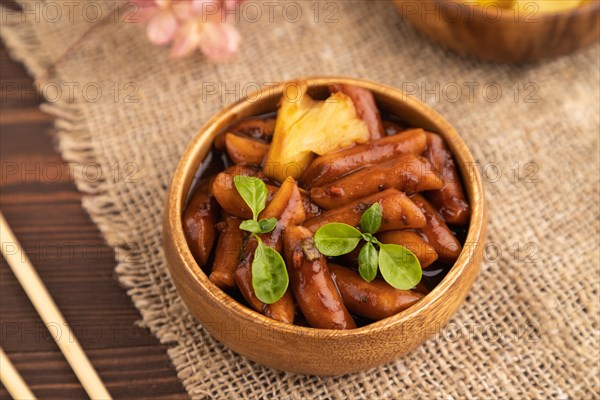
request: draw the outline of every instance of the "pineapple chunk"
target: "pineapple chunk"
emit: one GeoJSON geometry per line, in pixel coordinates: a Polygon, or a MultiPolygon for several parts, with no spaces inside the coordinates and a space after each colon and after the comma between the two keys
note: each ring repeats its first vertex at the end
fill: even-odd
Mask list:
{"type": "Polygon", "coordinates": [[[306,93],[307,87],[306,81],[295,85],[289,85],[285,90],[278,113],[272,143],[264,164],[263,171],[267,176],[279,182],[283,182],[289,175],[298,179],[304,170],[311,162],[315,154],[322,155],[359,143],[366,143],[370,136],[367,124],[358,116],[353,102],[348,96],[340,92],[332,94],[326,101],[315,101],[306,93]]]}

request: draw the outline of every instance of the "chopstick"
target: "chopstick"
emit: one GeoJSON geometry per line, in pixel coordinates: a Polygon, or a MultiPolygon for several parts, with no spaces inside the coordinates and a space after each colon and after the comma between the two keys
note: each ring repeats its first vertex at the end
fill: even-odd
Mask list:
{"type": "Polygon", "coordinates": [[[112,399],[97,373],[82,349],[77,339],[53,300],[29,259],[21,247],[1,212],[0,213],[0,232],[2,253],[12,270],[14,274],[47,327],[51,324],[65,330],[66,334],[58,335],[52,335],[89,397],[94,400],[112,399]]]}
{"type": "Polygon", "coordinates": [[[0,348],[0,380],[14,400],[15,399],[30,400],[35,400],[36,398],[3,350],[4,349],[0,348]]]}

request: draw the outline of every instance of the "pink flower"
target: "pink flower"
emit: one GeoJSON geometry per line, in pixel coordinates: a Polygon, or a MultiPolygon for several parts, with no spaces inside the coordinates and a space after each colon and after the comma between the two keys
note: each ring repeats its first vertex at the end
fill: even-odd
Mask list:
{"type": "Polygon", "coordinates": [[[237,52],[241,39],[241,37],[236,28],[229,24],[219,23],[210,23],[205,25],[200,43],[200,50],[208,57],[214,60],[223,60],[228,58],[237,52]]]}
{"type": "Polygon", "coordinates": [[[187,56],[198,49],[208,58],[215,61],[227,59],[237,52],[241,38],[236,28],[231,25],[230,20],[236,6],[243,0],[131,0],[139,6],[138,15],[139,19],[147,23],[147,36],[154,45],[166,45],[172,42],[171,56],[178,58],[187,56]]]}

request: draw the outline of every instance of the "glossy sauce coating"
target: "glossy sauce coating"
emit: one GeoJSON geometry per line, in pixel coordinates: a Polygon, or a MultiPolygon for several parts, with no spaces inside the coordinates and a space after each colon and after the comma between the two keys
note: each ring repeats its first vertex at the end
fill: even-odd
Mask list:
{"type": "MultiPolygon", "coordinates": [[[[211,192],[223,210],[234,216],[245,220],[252,218],[252,212],[238,192],[235,187],[233,179],[235,175],[241,175],[257,177],[265,182],[267,179],[261,171],[249,166],[240,166],[236,165],[228,168],[216,176],[211,184],[211,192]]],[[[310,200],[308,193],[301,190],[300,193],[307,216],[312,217],[321,213],[321,209],[310,200]]],[[[267,206],[279,188],[277,186],[266,184],[268,192],[267,206]]]]}
{"type": "Polygon", "coordinates": [[[329,263],[329,269],[346,307],[353,313],[374,320],[380,320],[396,314],[399,312],[408,308],[424,297],[424,294],[411,290],[399,290],[392,287],[384,281],[378,278],[369,283],[360,277],[359,273],[354,270],[331,263],[329,263]]]}
{"type": "Polygon", "coordinates": [[[252,212],[251,210],[237,191],[233,179],[235,175],[240,175],[257,177],[265,181],[266,179],[261,171],[251,167],[235,165],[218,174],[213,181],[211,187],[211,193],[215,198],[223,210],[230,214],[239,218],[246,219],[252,218],[252,212]]]}
{"type": "Polygon", "coordinates": [[[261,164],[269,149],[269,145],[254,139],[244,137],[231,133],[227,133],[225,136],[225,146],[228,154],[234,163],[241,165],[261,165],[261,164]]]}
{"type": "Polygon", "coordinates": [[[455,225],[464,225],[468,223],[470,216],[470,208],[466,199],[458,172],[452,155],[446,146],[442,137],[433,133],[427,132],[427,149],[425,155],[440,173],[444,183],[441,189],[432,191],[427,193],[427,197],[430,201],[438,210],[448,224],[455,225]]]}
{"type": "MultiPolygon", "coordinates": [[[[277,191],[269,204],[261,214],[259,219],[274,217],[279,220],[273,232],[259,235],[264,244],[281,253],[283,245],[283,229],[289,224],[298,224],[304,221],[305,215],[301,197],[297,186],[293,178],[288,178],[277,191]]],[[[257,246],[256,238],[250,237],[247,242],[244,251],[244,255],[235,273],[236,282],[244,297],[252,307],[270,317],[284,322],[293,323],[294,309],[294,302],[289,288],[282,298],[272,304],[264,304],[256,297],[252,284],[252,263],[254,259],[254,251],[257,246]]]]}
{"type": "Polygon", "coordinates": [[[231,127],[231,130],[236,133],[244,134],[250,137],[257,138],[264,140],[270,140],[274,133],[275,128],[276,120],[275,118],[249,118],[241,121],[231,127]]]}
{"type": "Polygon", "coordinates": [[[429,161],[423,157],[410,154],[404,154],[392,160],[379,164],[369,166],[346,176],[332,183],[312,188],[310,194],[312,201],[319,206],[325,209],[329,209],[337,207],[388,188],[394,188],[398,190],[410,193],[441,188],[443,184],[441,179],[429,161]]]}
{"type": "Polygon", "coordinates": [[[230,289],[236,287],[234,276],[240,256],[244,237],[244,233],[238,228],[242,220],[231,216],[226,216],[223,221],[217,224],[217,228],[220,232],[215,252],[215,257],[209,279],[219,287],[223,289],[230,289]]]}
{"type": "Polygon", "coordinates": [[[383,120],[383,125],[384,133],[387,135],[394,135],[406,129],[402,127],[402,126],[395,122],[388,120],[383,120]]]}
{"type": "Polygon", "coordinates": [[[294,320],[295,309],[293,297],[289,288],[283,296],[276,302],[269,305],[262,302],[256,296],[252,284],[252,265],[256,248],[259,244],[255,237],[250,236],[244,245],[240,260],[234,275],[236,284],[242,295],[251,308],[272,318],[279,321],[292,324],[294,320]]]}
{"type": "Polygon", "coordinates": [[[285,231],[285,254],[290,283],[294,296],[303,315],[312,327],[330,329],[348,329],[355,328],[356,324],[343,303],[328,270],[325,257],[319,253],[315,246],[312,237],[312,232],[303,227],[289,226],[285,231]]]}
{"type": "Polygon", "coordinates": [[[257,311],[263,313],[264,311],[265,304],[256,297],[252,284],[252,263],[254,259],[254,254],[258,244],[256,238],[250,236],[244,243],[240,259],[236,270],[234,276],[235,281],[238,288],[249,305],[257,311]]]}
{"type": "MultiPolygon", "coordinates": [[[[277,225],[273,231],[269,233],[259,235],[264,244],[273,248],[278,252],[281,253],[283,249],[283,237],[284,229],[289,225],[301,224],[306,217],[301,196],[297,185],[294,179],[289,176],[278,189],[271,201],[260,215],[259,219],[274,217],[278,219],[277,225]]],[[[287,290],[281,299],[274,303],[265,305],[264,314],[269,317],[284,322],[293,323],[295,311],[295,303],[289,286],[287,290]]]]}
{"type": "MultiPolygon", "coordinates": [[[[417,302],[429,289],[433,288],[451,267],[462,248],[455,235],[463,240],[464,211],[459,208],[466,205],[467,224],[469,212],[459,176],[452,156],[441,137],[418,128],[410,129],[394,115],[386,115],[387,120],[382,120],[372,95],[364,89],[338,86],[329,89],[342,92],[352,99],[358,115],[367,123],[371,137],[371,142],[350,147],[315,158],[302,175],[303,188],[286,181],[279,188],[279,183],[270,180],[259,170],[272,138],[276,121],[273,113],[245,119],[232,124],[215,137],[213,150],[202,166],[204,174],[196,187],[212,194],[213,225],[221,219],[217,229],[221,232],[215,252],[210,279],[224,289],[238,289],[250,307],[263,314],[280,321],[322,328],[350,328],[393,315],[417,302]],[[363,212],[376,201],[383,207],[382,226],[376,236],[382,242],[403,245],[415,253],[423,268],[430,267],[415,290],[398,291],[379,278],[370,283],[363,280],[355,269],[327,263],[314,247],[313,233],[322,225],[332,222],[342,222],[357,227],[363,212]],[[262,241],[285,256],[291,285],[282,298],[269,306],[256,298],[252,284],[252,264],[257,243],[256,239],[239,229],[240,220],[252,218],[252,214],[232,183],[235,175],[255,176],[264,181],[268,191],[267,208],[261,213],[260,218],[276,217],[279,222],[271,233],[260,235],[262,241]],[[418,162],[393,169],[401,157],[418,162]],[[403,191],[410,194],[424,190],[428,192],[409,197],[403,191]],[[445,218],[454,226],[454,232],[444,223],[445,218]],[[296,303],[301,313],[295,315],[296,303]],[[233,161],[236,165],[224,170],[233,161]],[[295,226],[302,223],[307,229],[295,226]],[[219,204],[225,213],[219,213],[219,204]],[[234,243],[239,244],[237,253],[234,243]]],[[[217,237],[214,228],[210,239],[209,218],[202,218],[197,234],[207,238],[199,252],[194,249],[196,260],[208,260],[217,237]]],[[[335,259],[356,267],[359,245],[354,252],[335,259]]]]}
{"type": "MultiPolygon", "coordinates": [[[[435,249],[418,234],[412,230],[408,229],[409,230],[398,230],[380,233],[376,235],[377,239],[386,244],[397,244],[407,248],[416,255],[422,268],[426,268],[432,264],[438,257],[435,249]]],[[[361,242],[352,252],[342,257],[346,264],[357,267],[359,254],[364,244],[361,242]]]]}
{"type": "Polygon", "coordinates": [[[437,260],[438,256],[434,248],[417,234],[416,232],[409,230],[399,230],[395,231],[391,231],[378,234],[377,237],[383,244],[397,244],[405,247],[415,254],[417,258],[418,258],[422,268],[426,268],[437,260]]]}
{"type": "Polygon", "coordinates": [[[250,118],[242,120],[231,126],[227,130],[220,133],[214,139],[213,144],[216,149],[220,151],[225,151],[225,134],[231,132],[252,138],[259,139],[266,142],[271,140],[274,132],[276,118],[269,118],[259,117],[257,118],[250,118]]]}
{"type": "Polygon", "coordinates": [[[183,227],[187,242],[193,255],[197,262],[201,267],[205,265],[209,258],[216,238],[215,226],[217,219],[217,206],[211,195],[197,189],[186,208],[183,215],[183,227]]]}
{"type": "Polygon", "coordinates": [[[302,200],[298,187],[294,179],[290,177],[285,180],[263,212],[262,211],[258,219],[265,219],[273,217],[279,219],[273,231],[269,233],[260,235],[264,243],[281,253],[282,249],[283,233],[286,226],[302,224],[306,218],[302,200]]]}
{"type": "Polygon", "coordinates": [[[330,85],[330,90],[332,93],[341,92],[350,97],[356,109],[357,115],[368,125],[371,140],[380,139],[384,134],[384,132],[381,117],[372,93],[366,89],[350,85],[341,84],[330,85]]]}
{"type": "Polygon", "coordinates": [[[292,324],[294,323],[296,303],[293,297],[292,291],[288,288],[284,294],[276,303],[270,304],[265,305],[264,311],[264,315],[271,318],[285,323],[292,324]]]}
{"type": "Polygon", "coordinates": [[[435,208],[420,195],[417,194],[410,198],[421,210],[427,219],[427,224],[419,229],[419,230],[425,237],[430,245],[434,247],[440,261],[451,263],[457,259],[462,249],[461,245],[435,208]]]}
{"type": "Polygon", "coordinates": [[[314,217],[318,215],[322,212],[321,208],[314,204],[310,198],[310,194],[305,190],[300,188],[300,192],[307,220],[309,218],[310,218],[314,217]]]}
{"type": "Polygon", "coordinates": [[[303,173],[301,180],[306,187],[320,186],[334,181],[350,173],[358,170],[368,165],[383,162],[401,154],[411,153],[419,155],[426,149],[426,135],[422,129],[411,129],[395,135],[386,137],[366,143],[321,156],[316,158],[303,173]]]}
{"type": "Polygon", "coordinates": [[[353,202],[337,208],[323,212],[318,216],[308,219],[303,225],[314,232],[320,227],[328,223],[337,222],[341,222],[353,226],[358,226],[361,217],[365,210],[378,201],[382,208],[382,223],[379,231],[382,232],[392,230],[423,227],[426,223],[425,217],[421,211],[404,193],[394,189],[388,189],[383,191],[357,200],[353,202]]]}

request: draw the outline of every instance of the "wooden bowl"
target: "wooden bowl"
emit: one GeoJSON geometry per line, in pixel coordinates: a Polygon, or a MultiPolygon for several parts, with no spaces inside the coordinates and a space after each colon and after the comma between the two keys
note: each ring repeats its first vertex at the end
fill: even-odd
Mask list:
{"type": "Polygon", "coordinates": [[[528,62],[567,54],[596,42],[600,37],[600,1],[594,0],[578,8],[556,13],[541,13],[531,1],[519,0],[521,5],[517,10],[503,9],[496,5],[480,6],[471,1],[466,3],[461,0],[395,0],[396,6],[405,19],[409,20],[416,28],[459,53],[471,55],[484,60],[506,62],[528,62]]]}
{"type": "Polygon", "coordinates": [[[472,209],[472,215],[465,247],[452,269],[438,286],[414,306],[394,316],[357,329],[342,331],[293,326],[270,319],[241,304],[215,286],[196,263],[187,245],[182,226],[182,210],[193,180],[217,133],[227,125],[241,118],[275,111],[285,84],[267,87],[221,110],[202,127],[185,151],[173,177],[164,213],[164,248],[171,275],[179,293],[190,311],[215,338],[234,351],[261,364],[277,369],[306,374],[337,375],[367,369],[396,359],[417,346],[444,326],[463,301],[476,277],[481,262],[487,224],[487,217],[480,174],[473,168],[474,160],[466,145],[448,122],[426,105],[394,88],[363,80],[337,77],[307,78],[311,94],[324,89],[332,82],[345,83],[363,87],[372,91],[380,108],[402,117],[407,123],[439,133],[445,138],[456,159],[472,209]]]}

